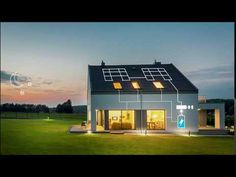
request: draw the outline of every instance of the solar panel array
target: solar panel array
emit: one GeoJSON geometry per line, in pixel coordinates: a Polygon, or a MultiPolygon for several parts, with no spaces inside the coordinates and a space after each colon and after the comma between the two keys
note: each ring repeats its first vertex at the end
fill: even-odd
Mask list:
{"type": "Polygon", "coordinates": [[[105,82],[106,81],[113,81],[113,78],[115,77],[119,77],[123,80],[121,81],[130,81],[130,78],[125,68],[105,68],[103,69],[102,69],[105,82]]]}
{"type": "Polygon", "coordinates": [[[154,78],[161,77],[166,81],[171,80],[172,80],[172,79],[165,69],[166,68],[142,68],[142,71],[147,81],[153,81],[156,79],[154,78]]]}
{"type": "MultiPolygon", "coordinates": [[[[172,80],[172,79],[168,73],[165,69],[166,68],[141,68],[141,69],[143,73],[144,77],[138,77],[140,78],[144,78],[148,81],[154,81],[159,78],[157,77],[162,77],[165,81],[169,81],[172,80]]],[[[102,69],[104,80],[107,81],[113,81],[113,80],[114,77],[118,77],[122,79],[122,81],[130,81],[131,79],[128,74],[125,68],[104,68],[102,69]]]]}

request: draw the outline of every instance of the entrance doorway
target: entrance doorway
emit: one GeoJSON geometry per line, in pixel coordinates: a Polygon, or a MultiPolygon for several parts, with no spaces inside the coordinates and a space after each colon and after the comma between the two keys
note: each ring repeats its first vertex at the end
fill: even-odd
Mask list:
{"type": "Polygon", "coordinates": [[[104,110],[97,110],[96,113],[96,118],[97,126],[96,127],[97,131],[103,131],[105,126],[105,119],[104,110]]]}

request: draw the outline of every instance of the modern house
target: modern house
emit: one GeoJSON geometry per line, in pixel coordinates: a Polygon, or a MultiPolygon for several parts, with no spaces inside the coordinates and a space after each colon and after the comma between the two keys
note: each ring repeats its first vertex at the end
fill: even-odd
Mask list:
{"type": "Polygon", "coordinates": [[[164,64],[155,61],[154,64],[120,65],[107,65],[103,62],[99,65],[88,65],[87,96],[88,105],[87,109],[88,123],[90,126],[92,132],[102,131],[121,130],[127,132],[145,131],[150,132],[198,132],[200,127],[199,121],[202,127],[206,126],[206,114],[205,110],[209,108],[219,110],[215,128],[224,129],[224,106],[220,105],[216,108],[212,105],[199,104],[198,100],[198,89],[172,64],[164,64]],[[201,106],[201,112],[199,109],[199,105],[201,106]]]}

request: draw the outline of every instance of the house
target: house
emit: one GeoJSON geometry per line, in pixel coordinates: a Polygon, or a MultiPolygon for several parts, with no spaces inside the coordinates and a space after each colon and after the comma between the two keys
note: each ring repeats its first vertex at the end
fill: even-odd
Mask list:
{"type": "MultiPolygon", "coordinates": [[[[204,103],[201,104],[201,115],[199,116],[198,88],[191,83],[173,64],[164,64],[155,61],[154,64],[117,65],[107,65],[103,62],[99,65],[88,65],[87,96],[87,120],[92,132],[102,131],[121,130],[127,132],[134,132],[138,131],[145,132],[199,132],[199,122],[206,127],[206,112],[202,112],[210,107],[208,106],[204,107],[204,103]]],[[[218,121],[217,128],[224,129],[224,109],[221,114],[222,119],[218,121]]]]}

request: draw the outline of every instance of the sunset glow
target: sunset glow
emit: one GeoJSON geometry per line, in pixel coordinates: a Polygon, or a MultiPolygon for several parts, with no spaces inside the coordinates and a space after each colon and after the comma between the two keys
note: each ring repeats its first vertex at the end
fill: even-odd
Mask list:
{"type": "Polygon", "coordinates": [[[22,103],[45,104],[50,107],[54,107],[70,98],[73,105],[78,105],[87,104],[87,71],[88,65],[99,65],[103,59],[106,64],[117,64],[152,63],[155,59],[164,63],[173,63],[198,87],[200,91],[199,95],[204,95],[208,98],[233,98],[234,82],[233,72],[234,54],[234,23],[124,23],[1,23],[1,103],[22,103]],[[10,78],[14,72],[19,74],[19,82],[11,83],[10,78]]]}

